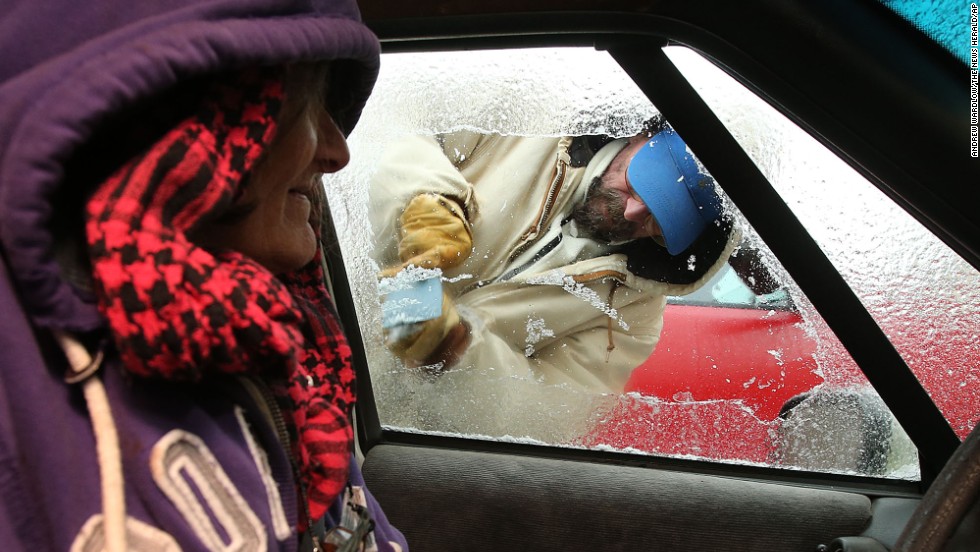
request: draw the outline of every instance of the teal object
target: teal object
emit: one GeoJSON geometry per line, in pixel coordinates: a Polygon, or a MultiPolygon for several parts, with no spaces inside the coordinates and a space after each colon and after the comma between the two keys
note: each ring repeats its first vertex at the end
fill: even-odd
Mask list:
{"type": "Polygon", "coordinates": [[[966,64],[970,65],[971,32],[970,23],[972,2],[961,0],[881,0],[884,5],[911,23],[938,44],[942,46],[966,64]]]}

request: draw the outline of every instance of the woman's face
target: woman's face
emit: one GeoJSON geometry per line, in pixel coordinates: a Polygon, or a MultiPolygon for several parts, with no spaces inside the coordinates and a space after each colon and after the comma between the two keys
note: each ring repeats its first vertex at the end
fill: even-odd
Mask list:
{"type": "Polygon", "coordinates": [[[254,167],[248,184],[237,204],[249,207],[246,215],[231,222],[212,223],[196,232],[200,244],[206,247],[235,250],[251,258],[275,274],[296,270],[313,259],[317,245],[311,219],[312,198],[323,174],[336,172],[348,164],[349,153],[344,136],[324,106],[325,91],[307,88],[324,87],[327,80],[324,72],[311,65],[292,66],[287,77],[285,99],[276,136],[265,155],[254,167]],[[312,70],[319,75],[301,74],[312,70]]]}

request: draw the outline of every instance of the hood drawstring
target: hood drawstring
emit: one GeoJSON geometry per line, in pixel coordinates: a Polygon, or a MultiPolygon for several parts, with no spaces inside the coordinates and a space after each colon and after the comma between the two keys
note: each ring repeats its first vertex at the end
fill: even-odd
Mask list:
{"type": "MultiPolygon", "coordinates": [[[[607,335],[608,341],[605,359],[608,364],[612,351],[616,348],[613,340],[613,319],[611,316],[607,318],[607,335]]],[[[609,310],[613,311],[613,301],[615,293],[620,284],[619,280],[613,280],[612,286],[608,295],[607,304],[609,310]]]]}
{"type": "Polygon", "coordinates": [[[125,493],[125,481],[122,465],[122,456],[118,431],[103,381],[97,374],[104,358],[104,350],[101,344],[94,358],[78,339],[65,332],[53,331],[53,336],[67,357],[69,369],[65,377],[68,384],[80,383],[89,413],[95,439],[99,473],[100,488],[102,495],[102,525],[103,549],[109,552],[123,552],[127,551],[127,519],[125,493]]]}

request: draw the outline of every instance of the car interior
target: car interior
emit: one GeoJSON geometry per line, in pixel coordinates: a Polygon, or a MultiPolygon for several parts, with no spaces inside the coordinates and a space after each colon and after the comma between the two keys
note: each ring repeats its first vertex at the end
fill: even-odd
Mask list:
{"type": "MultiPolygon", "coordinates": [[[[414,550],[602,550],[783,551],[980,550],[980,361],[980,216],[980,163],[971,148],[969,63],[895,11],[889,2],[774,0],[731,2],[627,0],[587,1],[362,0],[362,17],[382,41],[382,75],[360,125],[350,137],[352,158],[365,160],[327,183],[335,237],[328,259],[333,292],[358,363],[357,440],[367,484],[414,550]],[[472,390],[434,385],[431,376],[393,362],[378,339],[376,277],[358,221],[371,209],[364,186],[380,155],[381,141],[394,135],[468,128],[515,134],[607,133],[625,137],[654,112],[664,116],[714,177],[786,291],[741,302],[765,322],[787,309],[801,314],[789,325],[800,344],[806,386],[794,389],[787,350],[757,345],[773,376],[731,374],[722,362],[708,363],[696,378],[716,377],[718,386],[772,398],[767,416],[746,397],[698,397],[694,386],[652,401],[637,383],[630,395],[569,396],[530,381],[472,390]],[[556,75],[573,83],[557,89],[571,105],[559,107],[543,82],[556,75]],[[529,424],[499,413],[522,408],[529,424]],[[350,201],[338,190],[361,187],[350,201]],[[859,282],[874,282],[867,294],[859,282]]],[[[969,9],[961,6],[951,17],[969,34],[969,9]]]]}

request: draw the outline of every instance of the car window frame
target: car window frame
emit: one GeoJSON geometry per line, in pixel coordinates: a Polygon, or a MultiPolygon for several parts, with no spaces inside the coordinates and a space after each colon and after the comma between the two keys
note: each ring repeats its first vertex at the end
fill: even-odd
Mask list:
{"type": "MultiPolygon", "coordinates": [[[[724,53],[738,56],[739,52],[731,53],[713,36],[704,35],[676,23],[652,17],[640,31],[636,21],[621,20],[615,24],[601,23],[603,30],[596,31],[596,20],[583,24],[580,32],[567,32],[568,17],[557,16],[555,26],[560,32],[539,32],[530,36],[521,32],[527,26],[527,22],[513,17],[502,16],[492,19],[495,23],[488,26],[493,32],[482,31],[477,38],[465,38],[466,30],[474,26],[464,19],[448,17],[419,27],[406,35],[404,30],[396,26],[386,27],[384,23],[373,25],[381,37],[384,51],[423,51],[545,46],[596,46],[600,48],[628,52],[630,48],[647,55],[654,44],[658,48],[669,43],[665,37],[670,36],[678,43],[697,49],[701,52],[710,51],[718,56],[724,53]],[[611,30],[622,31],[625,27],[631,31],[626,34],[610,35],[611,30]],[[463,29],[458,32],[449,32],[452,28],[463,29]]],[[[893,481],[883,482],[877,479],[833,474],[802,473],[786,474],[775,468],[760,468],[727,464],[717,465],[707,461],[692,461],[673,459],[640,457],[597,451],[582,451],[506,443],[471,440],[464,438],[408,434],[384,430],[380,427],[370,388],[370,378],[365,366],[359,366],[361,398],[358,404],[359,434],[362,446],[369,447],[380,442],[404,442],[476,449],[558,457],[664,467],[707,473],[719,473],[749,478],[822,485],[828,484],[849,486],[862,489],[885,490],[889,493],[915,492],[919,485],[893,481]]],[[[945,424],[945,418],[940,424],[932,417],[919,425],[923,428],[913,438],[928,458],[923,458],[923,485],[928,485],[931,473],[937,472],[958,442],[941,436],[938,446],[923,447],[923,435],[945,424]]],[[[356,320],[348,286],[337,284],[345,281],[339,249],[334,248],[331,269],[338,291],[338,306],[348,321],[356,320]]],[[[957,238],[956,220],[951,231],[936,232],[936,225],[927,226],[957,251],[968,253],[967,258],[975,267],[979,264],[968,243],[965,249],[957,238]]],[[[789,111],[785,105],[777,105],[771,97],[759,94],[808,131],[814,133],[813,128],[805,123],[807,115],[789,111]]],[[[680,130],[687,136],[696,133],[698,122],[681,116],[675,126],[695,130],[680,130]]],[[[752,80],[727,68],[729,73],[758,93],[761,87],[752,85],[752,80]]],[[[854,159],[845,154],[845,145],[831,149],[853,166],[854,159]]],[[[363,349],[359,333],[349,324],[348,331],[354,334],[352,346],[363,349]]],[[[840,285],[847,286],[831,265],[817,272],[824,274],[834,274],[840,285]]],[[[885,349],[891,346],[888,340],[882,335],[872,340],[885,349]]],[[[896,414],[903,411],[916,414],[915,409],[899,405],[896,414]]],[[[700,156],[714,147],[708,144],[707,149],[696,146],[700,156]]],[[[881,331],[872,322],[873,329],[864,329],[873,333],[881,331]]],[[[872,182],[880,187],[882,179],[873,177],[872,182]]],[[[908,202],[898,201],[900,206],[909,209],[908,202]]],[[[674,123],[677,116],[666,115],[674,123]]],[[[721,157],[722,153],[717,152],[710,157],[721,157]]],[[[886,190],[889,196],[895,199],[895,194],[886,190]]],[[[922,218],[922,214],[915,211],[916,218],[922,218]]],[[[663,109],[659,102],[654,100],[659,109],[663,109]]],[[[731,145],[718,149],[725,151],[731,145]]],[[[938,412],[930,400],[929,405],[938,412]]],[[[663,56],[663,63],[670,62],[663,56]]],[[[715,174],[717,169],[708,167],[715,174]]],[[[864,362],[859,364],[864,371],[864,362]]],[[[815,243],[811,246],[819,251],[815,243]]],[[[904,371],[911,373],[905,365],[904,371]]]]}
{"type": "MultiPolygon", "coordinates": [[[[917,482],[893,479],[818,472],[802,472],[776,467],[768,467],[658,456],[643,456],[622,452],[611,452],[595,450],[580,450],[536,444],[525,444],[482,439],[474,436],[447,436],[383,428],[375,402],[370,373],[362,354],[355,354],[355,367],[358,372],[358,398],[356,412],[359,446],[365,453],[378,444],[404,444],[465,449],[469,450],[570,459],[592,462],[609,462],[680,471],[730,476],[763,481],[778,481],[817,486],[852,489],[861,492],[881,493],[890,496],[916,496],[917,482]]],[[[363,351],[365,346],[357,323],[356,310],[339,243],[335,241],[325,248],[334,296],[342,319],[350,322],[344,325],[353,351],[363,351]]],[[[331,231],[327,234],[335,239],[336,231],[331,231]]],[[[733,308],[726,305],[714,305],[720,308],[733,308]]]]}

